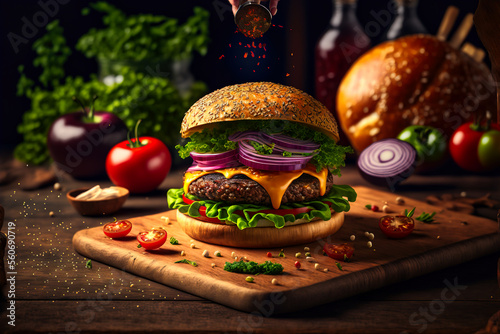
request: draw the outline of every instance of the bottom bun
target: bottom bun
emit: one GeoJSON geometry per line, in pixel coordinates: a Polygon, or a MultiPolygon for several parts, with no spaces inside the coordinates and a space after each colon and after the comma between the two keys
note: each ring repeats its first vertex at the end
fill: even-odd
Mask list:
{"type": "Polygon", "coordinates": [[[247,248],[265,248],[282,247],[309,243],[328,236],[338,231],[343,224],[344,220],[344,212],[336,213],[332,213],[331,219],[327,221],[319,220],[309,222],[297,225],[287,226],[280,229],[274,227],[248,228],[241,231],[236,225],[230,225],[210,223],[204,222],[183,214],[177,210],[177,220],[187,235],[194,239],[213,244],[236,247],[247,248]]]}

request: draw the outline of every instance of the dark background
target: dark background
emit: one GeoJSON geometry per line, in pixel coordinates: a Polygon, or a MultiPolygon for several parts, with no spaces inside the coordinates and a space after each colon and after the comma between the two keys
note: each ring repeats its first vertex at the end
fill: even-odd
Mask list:
{"type": "MultiPolygon", "coordinates": [[[[158,14],[179,18],[181,22],[192,14],[192,6],[202,6],[210,12],[210,29],[211,41],[207,55],[203,57],[196,54],[191,69],[196,79],[207,83],[210,91],[232,84],[250,81],[270,81],[294,86],[314,95],[314,46],[327,27],[333,11],[332,0],[280,0],[277,14],[273,19],[274,26],[261,39],[267,45],[266,62],[257,67],[241,57],[242,49],[237,47],[239,41],[248,42],[241,34],[235,33],[235,26],[232,13],[226,5],[227,0],[184,0],[180,1],[126,0],[108,0],[127,14],[145,13],[158,14]]],[[[22,64],[26,65],[28,77],[38,77],[38,71],[32,67],[34,53],[31,47],[33,42],[45,33],[44,27],[27,43],[19,46],[19,53],[15,53],[7,37],[9,31],[21,35],[22,18],[26,17],[31,23],[34,14],[41,10],[37,0],[0,1],[1,69],[0,94],[0,151],[10,151],[22,138],[17,134],[16,127],[21,121],[23,112],[29,109],[29,99],[16,96],[16,86],[19,76],[16,68],[22,64]]],[[[58,13],[52,19],[60,19],[60,25],[64,28],[67,41],[73,52],[65,68],[66,74],[86,76],[97,71],[97,65],[94,60],[88,59],[73,48],[77,40],[92,27],[104,26],[98,14],[83,17],[80,12],[88,3],[87,1],[67,0],[68,4],[60,5],[58,13]]],[[[418,12],[421,20],[431,34],[435,34],[447,7],[452,4],[461,9],[455,28],[467,12],[474,12],[478,1],[462,0],[421,0],[418,12]]],[[[363,27],[369,22],[375,20],[378,13],[387,9],[388,0],[359,0],[357,10],[359,20],[363,27]]],[[[476,46],[482,46],[473,28],[466,40],[476,46]]],[[[388,28],[381,25],[380,35],[388,28]]],[[[374,45],[377,41],[378,35],[373,38],[374,45]]]]}

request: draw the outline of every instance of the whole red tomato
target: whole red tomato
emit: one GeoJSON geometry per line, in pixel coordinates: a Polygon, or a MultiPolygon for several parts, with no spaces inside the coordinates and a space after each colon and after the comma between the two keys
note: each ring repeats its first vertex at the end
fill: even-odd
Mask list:
{"type": "Polygon", "coordinates": [[[131,140],[121,142],[113,147],[108,154],[106,161],[106,170],[110,179],[115,185],[127,188],[132,193],[147,193],[157,188],[164,180],[171,168],[171,156],[169,151],[165,144],[156,138],[150,137],[137,137],[137,125],[136,128],[136,138],[131,140]]]}
{"type": "MultiPolygon", "coordinates": [[[[486,147],[486,141],[481,141],[484,135],[491,130],[495,130],[500,131],[500,124],[494,124],[483,126],[474,122],[469,122],[461,125],[452,135],[449,145],[450,153],[454,161],[463,169],[474,172],[480,172],[490,170],[499,166],[495,166],[490,163],[485,163],[485,161],[495,161],[499,159],[492,156],[498,154],[497,151],[491,150],[486,147]]],[[[497,145],[488,145],[493,148],[497,145]]]]}

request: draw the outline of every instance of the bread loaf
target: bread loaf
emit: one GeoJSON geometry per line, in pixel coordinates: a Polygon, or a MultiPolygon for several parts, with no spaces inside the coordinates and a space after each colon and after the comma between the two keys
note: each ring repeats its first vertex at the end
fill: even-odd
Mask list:
{"type": "Polygon", "coordinates": [[[337,98],[338,121],[353,147],[359,152],[374,142],[386,138],[394,138],[408,125],[428,125],[436,127],[448,136],[463,122],[473,119],[474,114],[490,112],[494,116],[496,109],[496,88],[490,73],[485,65],[477,62],[464,53],[453,48],[447,43],[429,35],[413,35],[384,43],[370,50],[357,60],[346,74],[340,85],[337,98]]]}

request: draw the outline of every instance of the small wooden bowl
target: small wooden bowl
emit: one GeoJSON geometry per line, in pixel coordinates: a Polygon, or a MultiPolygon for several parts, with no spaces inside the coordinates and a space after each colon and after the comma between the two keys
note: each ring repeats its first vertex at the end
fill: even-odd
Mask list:
{"type": "Polygon", "coordinates": [[[115,187],[118,189],[119,193],[118,197],[106,199],[98,200],[85,200],[77,199],[75,197],[91,188],[81,188],[72,190],[67,193],[66,196],[68,200],[76,211],[85,216],[93,216],[108,215],[113,213],[119,210],[123,205],[127,199],[129,195],[129,190],[125,188],[121,187],[115,187]]]}

